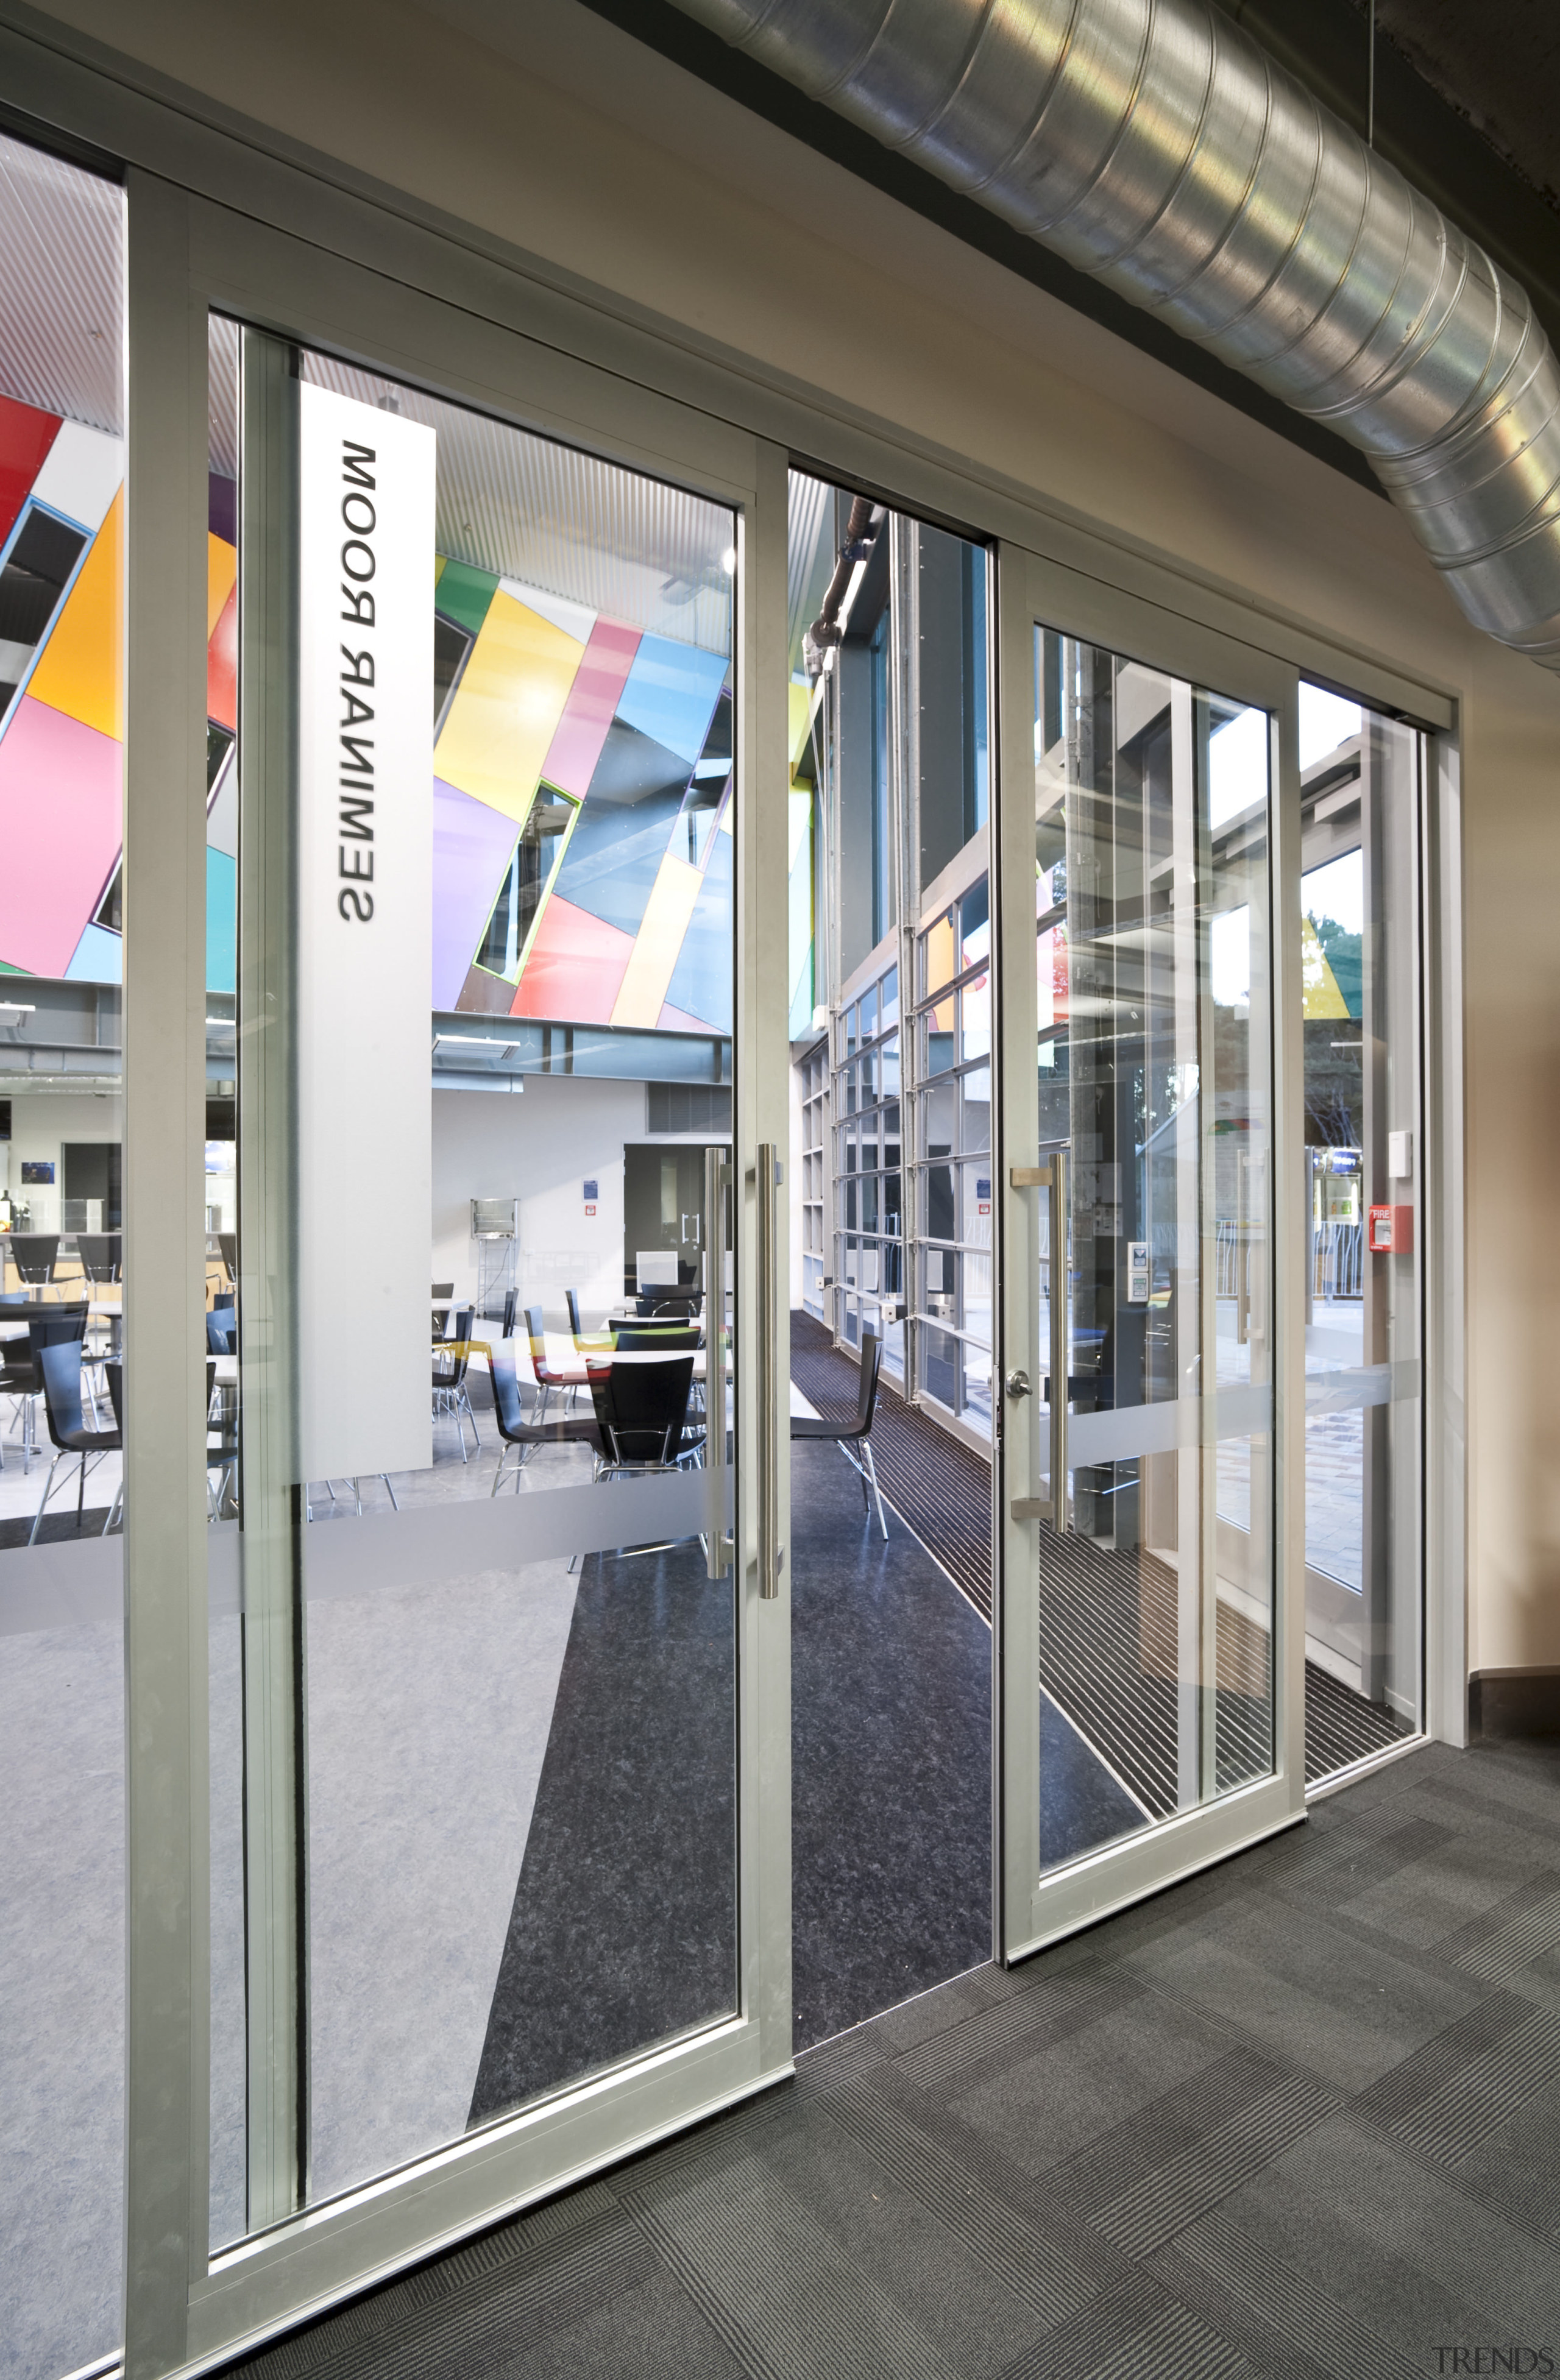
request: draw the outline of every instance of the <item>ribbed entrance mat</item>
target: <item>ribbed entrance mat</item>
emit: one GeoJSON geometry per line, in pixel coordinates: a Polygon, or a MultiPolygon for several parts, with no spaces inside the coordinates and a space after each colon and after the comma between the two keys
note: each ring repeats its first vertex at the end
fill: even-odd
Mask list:
{"type": "MultiPolygon", "coordinates": [[[[871,1442],[883,1495],[989,1624],[992,1617],[991,1475],[990,1463],[917,1412],[883,1381],[880,1388],[871,1442]]],[[[791,1317],[791,1378],[826,1420],[853,1416],[859,1402],[859,1374],[855,1363],[834,1348],[831,1334],[810,1317],[794,1311],[791,1317]]]]}
{"type": "Polygon", "coordinates": [[[1310,1783],[1400,1740],[1412,1730],[1389,1708],[1372,1704],[1314,1664],[1306,1663],[1307,1779],[1310,1783]]]}
{"type": "MultiPolygon", "coordinates": [[[[1142,1548],[1120,1551],[1041,1527],[1038,1539],[1041,1683],[1153,1817],[1169,1816],[1180,1803],[1178,1750],[1180,1729],[1175,1572],[1142,1548]]],[[[1271,1766],[1267,1638],[1242,1615],[1222,1605],[1218,1613],[1214,1757],[1219,1791],[1267,1773],[1271,1766]]]]}
{"type": "MultiPolygon", "coordinates": [[[[1121,1552],[1041,1528],[1038,1532],[1042,1685],[1154,1817],[1169,1815],[1178,1805],[1176,1581],[1169,1567],[1142,1550],[1121,1552]]],[[[990,1461],[963,1445],[883,1385],[871,1439],[884,1496],[989,1623],[992,1612],[990,1461]]],[[[1267,1635],[1231,1606],[1220,1605],[1214,1755],[1220,1791],[1269,1772],[1273,1756],[1267,1635]]],[[[1306,1666],[1307,1779],[1312,1782],[1402,1738],[1406,1724],[1309,1662],[1306,1666]]],[[[827,1419],[853,1415],[858,1404],[859,1369],[812,1317],[791,1316],[791,1378],[827,1419]]]]}

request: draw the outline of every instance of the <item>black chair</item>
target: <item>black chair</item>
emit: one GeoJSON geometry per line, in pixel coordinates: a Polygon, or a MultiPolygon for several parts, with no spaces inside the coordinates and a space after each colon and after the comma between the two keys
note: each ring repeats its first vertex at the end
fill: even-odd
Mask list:
{"type": "Polygon", "coordinates": [[[7,1238],[6,1245],[22,1283],[30,1287],[42,1287],[53,1282],[60,1242],[59,1234],[12,1233],[7,1238]]]}
{"type": "Polygon", "coordinates": [[[31,1456],[37,1450],[35,1401],[44,1388],[39,1355],[45,1346],[55,1343],[75,1343],[79,1368],[89,1317],[85,1305],[60,1305],[43,1315],[33,1312],[29,1315],[27,1339],[7,1341],[0,1349],[0,1394],[20,1402],[24,1477],[30,1474],[31,1456]]]}
{"type": "Polygon", "coordinates": [[[503,1342],[507,1342],[513,1338],[518,1308],[518,1291],[511,1287],[505,1293],[500,1336],[503,1342]]]}
{"type": "Polygon", "coordinates": [[[207,1404],[206,1461],[208,1475],[208,1520],[221,1518],[224,1502],[230,1490],[235,1490],[238,1452],[237,1399],[217,1390],[214,1360],[208,1360],[206,1367],[207,1404]],[[219,1474],[214,1495],[210,1487],[210,1475],[213,1470],[219,1474]]]}
{"type": "Polygon", "coordinates": [[[591,1360],[587,1367],[594,1416],[601,1441],[596,1476],[676,1469],[689,1451],[685,1443],[694,1357],[687,1353],[660,1361],[615,1364],[609,1359],[591,1360]]]}
{"type": "Polygon", "coordinates": [[[238,1264],[238,1232],[219,1232],[216,1235],[222,1261],[229,1282],[236,1281],[238,1264]]]}
{"type": "Polygon", "coordinates": [[[884,1541],[888,1534],[870,1440],[881,1371],[883,1345],[875,1330],[866,1330],[862,1332],[859,1404],[855,1421],[838,1424],[794,1415],[790,1422],[790,1439],[835,1442],[862,1480],[864,1509],[871,1514],[872,1501],[884,1541]]]}
{"type": "MultiPolygon", "coordinates": [[[[59,1338],[46,1340],[38,1347],[38,1360],[49,1433],[55,1451],[28,1543],[35,1543],[60,1463],[76,1456],[79,1463],[78,1529],[81,1526],[85,1480],[90,1462],[123,1448],[122,1433],[117,1426],[111,1431],[89,1430],[84,1424],[81,1398],[81,1341],[59,1338]]],[[[106,1534],[113,1506],[105,1516],[102,1534],[106,1534]]]]}
{"type": "Polygon", "coordinates": [[[675,1322],[649,1322],[637,1319],[615,1322],[612,1327],[613,1347],[623,1352],[655,1351],[672,1353],[697,1350],[702,1343],[701,1330],[675,1322]]]}
{"type": "Polygon", "coordinates": [[[615,1326],[608,1324],[601,1331],[588,1331],[583,1325],[578,1293],[572,1288],[565,1292],[572,1339],[577,1353],[584,1358],[591,1355],[603,1356],[609,1353],[615,1342],[615,1326]]]}
{"type": "Polygon", "coordinates": [[[636,1297],[636,1315],[638,1318],[691,1319],[700,1312],[702,1303],[702,1293],[695,1289],[672,1290],[666,1289],[640,1294],[636,1297]]]}
{"type": "MultiPolygon", "coordinates": [[[[123,1383],[123,1361],[117,1358],[104,1360],[103,1367],[116,1427],[123,1441],[124,1428],[123,1383]]],[[[104,1534],[108,1534],[122,1515],[124,1504],[124,1478],[122,1470],[104,1525],[104,1534]]]]}
{"type": "Polygon", "coordinates": [[[76,1245],[85,1278],[91,1285],[105,1286],[119,1282],[122,1276],[122,1236],[118,1234],[88,1234],[77,1233],[76,1245]]]}
{"type": "Polygon", "coordinates": [[[463,1463],[469,1460],[464,1443],[464,1424],[468,1418],[472,1426],[474,1445],[480,1451],[480,1438],[467,1384],[470,1359],[474,1307],[465,1305],[452,1312],[450,1336],[435,1346],[432,1376],[434,1417],[445,1415],[457,1419],[463,1463]]]}
{"type": "Polygon", "coordinates": [[[524,1309],[533,1374],[541,1392],[541,1417],[544,1419],[549,1398],[554,1388],[568,1390],[571,1407],[578,1389],[588,1385],[588,1374],[585,1368],[560,1371],[551,1365],[547,1355],[542,1307],[537,1304],[524,1309]]]}
{"type": "Polygon", "coordinates": [[[503,1447],[491,1494],[495,1497],[514,1450],[516,1491],[519,1492],[519,1473],[542,1445],[578,1443],[590,1446],[599,1460],[603,1450],[595,1419],[571,1415],[552,1422],[527,1423],[524,1417],[521,1391],[513,1358],[494,1354],[491,1362],[495,1419],[503,1447]]]}
{"type": "Polygon", "coordinates": [[[235,1308],[229,1307],[210,1309],[205,1316],[207,1352],[213,1356],[231,1356],[237,1353],[237,1316],[235,1308]]]}

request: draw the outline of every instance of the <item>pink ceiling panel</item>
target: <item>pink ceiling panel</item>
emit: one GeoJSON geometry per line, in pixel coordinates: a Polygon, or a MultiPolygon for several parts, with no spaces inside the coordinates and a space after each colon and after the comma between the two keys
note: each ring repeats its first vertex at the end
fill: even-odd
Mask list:
{"type": "Polygon", "coordinates": [[[543,779],[557,789],[584,798],[640,640],[640,631],[599,617],[592,630],[541,773],[543,779]]]}
{"type": "Polygon", "coordinates": [[[26,696],[16,709],[0,747],[0,960],[32,973],[63,978],[117,858],[122,838],[122,747],[116,740],[26,696]]]}

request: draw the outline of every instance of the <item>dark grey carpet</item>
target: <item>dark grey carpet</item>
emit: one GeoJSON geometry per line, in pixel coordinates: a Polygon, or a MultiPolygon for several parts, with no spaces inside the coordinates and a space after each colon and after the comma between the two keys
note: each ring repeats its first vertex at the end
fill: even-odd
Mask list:
{"type": "Polygon", "coordinates": [[[1560,1752],[1506,1745],[1459,1755],[1432,1746],[1319,1805],[1307,1824],[1008,1974],[987,1966],[803,2058],[797,2081],[409,2276],[249,2362],[257,2380],[330,2373],[347,2380],[542,2380],[542,2375],[749,2375],[757,2380],[1358,2380],[1548,2366],[1491,2360],[1492,2346],[1560,2355],[1560,1752]]]}
{"type": "Polygon", "coordinates": [[[475,2126],[569,2079],[732,2009],[736,1992],[733,1586],[708,1580],[698,1541],[655,1555],[584,1558],[568,1645],[469,2119],[475,2126]]]}

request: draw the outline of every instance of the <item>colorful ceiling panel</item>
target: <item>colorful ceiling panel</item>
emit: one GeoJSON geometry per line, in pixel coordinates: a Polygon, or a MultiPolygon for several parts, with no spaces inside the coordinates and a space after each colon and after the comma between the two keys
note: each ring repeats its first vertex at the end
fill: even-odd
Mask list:
{"type": "Polygon", "coordinates": [[[7,538],[41,469],[61,425],[60,417],[0,395],[0,543],[7,538]]]}
{"type": "MultiPolygon", "coordinates": [[[[433,1007],[445,1012],[465,1004],[460,996],[515,848],[517,835],[514,819],[435,777],[433,788],[433,1007]]],[[[505,985],[503,1005],[507,1006],[512,988],[505,985]]]]}
{"type": "Polygon", "coordinates": [[[122,830],[121,746],[116,740],[24,694],[7,722],[0,747],[0,952],[14,968],[64,978],[118,860],[122,830]]]}
{"type": "Polygon", "coordinates": [[[639,631],[600,618],[595,623],[542,772],[547,783],[581,799],[587,794],[640,638],[639,631]]]}
{"type": "MultiPolygon", "coordinates": [[[[729,657],[632,625],[559,595],[443,555],[434,558],[436,745],[432,875],[434,1008],[663,1031],[730,1032],[732,955],[729,657]],[[478,962],[503,943],[494,917],[510,918],[508,977],[478,962]]],[[[122,815],[124,500],[121,441],[9,399],[0,399],[0,575],[8,570],[6,617],[19,619],[0,653],[0,967],[111,982],[122,975],[116,906],[100,906],[119,865],[122,815]]],[[[221,990],[236,979],[237,482],[212,473],[207,550],[209,982],[221,990]]]]}
{"type": "Polygon", "coordinates": [[[447,710],[437,746],[437,773],[460,791],[520,822],[524,818],[585,649],[585,639],[572,636],[533,608],[500,589],[494,593],[447,710]]]}
{"type": "Polygon", "coordinates": [[[120,488],[77,574],[29,683],[28,695],[122,742],[124,732],[123,612],[122,604],[124,496],[120,488]]]}
{"type": "Polygon", "coordinates": [[[633,938],[577,908],[555,892],[542,911],[520,983],[508,1013],[515,1015],[607,1025],[634,946],[633,938]]]}
{"type": "Polygon", "coordinates": [[[123,643],[123,445],[117,438],[6,397],[0,401],[0,959],[8,970],[117,980],[118,937],[96,922],[96,912],[117,865],[122,833],[123,643]]]}

